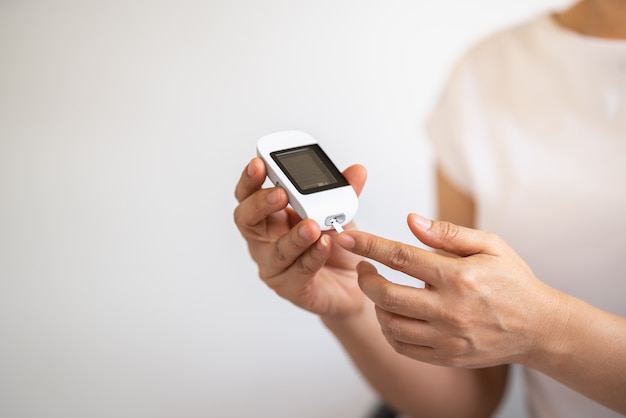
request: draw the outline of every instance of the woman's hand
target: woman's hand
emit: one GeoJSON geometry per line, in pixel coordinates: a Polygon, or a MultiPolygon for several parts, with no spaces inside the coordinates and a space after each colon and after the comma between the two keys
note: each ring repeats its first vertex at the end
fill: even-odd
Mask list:
{"type": "MultiPolygon", "coordinates": [[[[298,306],[321,316],[337,318],[345,317],[361,311],[364,299],[356,280],[355,266],[361,258],[333,244],[336,232],[322,232],[316,222],[310,219],[303,220],[289,207],[287,193],[280,187],[261,189],[267,175],[262,159],[254,158],[244,170],[234,192],[239,204],[234,211],[235,223],[247,243],[251,256],[258,265],[260,278],[278,294],[298,306]]],[[[366,177],[366,171],[362,166],[356,165],[348,168],[343,173],[359,195],[363,187],[366,177]]]]}
{"type": "Polygon", "coordinates": [[[417,288],[391,283],[379,274],[372,264],[363,261],[358,267],[359,284],[364,293],[375,303],[378,320],[387,339],[397,352],[418,360],[438,365],[461,367],[485,367],[514,362],[524,363],[532,353],[538,339],[558,336],[550,325],[559,305],[559,293],[540,282],[522,259],[502,240],[493,234],[462,227],[446,222],[429,221],[418,215],[409,215],[408,222],[410,229],[419,240],[430,247],[450,253],[457,257],[438,254],[402,243],[391,241],[362,232],[348,231],[338,237],[337,243],[356,254],[372,259],[426,282],[426,288],[417,288]]]}

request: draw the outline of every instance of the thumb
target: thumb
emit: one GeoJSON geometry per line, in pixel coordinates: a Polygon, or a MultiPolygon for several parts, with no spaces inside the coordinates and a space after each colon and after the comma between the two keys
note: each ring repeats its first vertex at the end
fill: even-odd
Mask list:
{"type": "Polygon", "coordinates": [[[496,235],[486,232],[460,226],[449,222],[441,221],[431,221],[417,214],[409,214],[407,221],[409,227],[415,236],[423,243],[432,248],[445,251],[449,253],[462,257],[478,254],[496,254],[498,246],[497,242],[498,238],[496,235]]]}
{"type": "Polygon", "coordinates": [[[344,170],[343,174],[348,181],[354,189],[357,195],[361,195],[360,194],[363,188],[366,180],[367,174],[365,167],[358,164],[356,164],[351,166],[344,170]]]}

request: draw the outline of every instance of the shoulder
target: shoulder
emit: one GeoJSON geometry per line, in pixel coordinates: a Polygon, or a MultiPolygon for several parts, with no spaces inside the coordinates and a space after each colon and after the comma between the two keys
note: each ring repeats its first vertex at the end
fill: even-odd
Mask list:
{"type": "Polygon", "coordinates": [[[535,45],[541,41],[542,36],[537,27],[538,21],[532,20],[527,22],[499,31],[475,44],[458,60],[440,94],[425,124],[426,131],[434,150],[436,161],[442,171],[455,186],[464,192],[471,195],[477,190],[476,185],[480,182],[477,176],[487,171],[483,162],[489,159],[494,143],[494,129],[508,109],[516,108],[520,97],[527,88],[526,73],[535,71],[536,63],[543,60],[536,57],[541,53],[535,45]]]}
{"type": "Polygon", "coordinates": [[[537,61],[541,50],[541,45],[545,34],[543,29],[547,16],[542,15],[536,18],[496,32],[473,45],[457,62],[453,69],[452,78],[459,77],[470,77],[478,81],[482,81],[488,84],[492,84],[517,72],[520,65],[524,66],[537,61]]]}

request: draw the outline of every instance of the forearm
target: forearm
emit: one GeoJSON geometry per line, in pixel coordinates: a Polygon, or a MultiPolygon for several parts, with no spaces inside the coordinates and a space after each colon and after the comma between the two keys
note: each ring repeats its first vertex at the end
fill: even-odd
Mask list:
{"type": "Polygon", "coordinates": [[[612,314],[594,307],[579,299],[554,291],[554,298],[557,302],[551,324],[538,337],[537,349],[532,352],[527,362],[528,366],[544,373],[586,396],[626,416],[626,341],[626,318],[612,314]]]}
{"type": "Polygon", "coordinates": [[[507,365],[486,369],[457,369],[435,366],[420,362],[398,354],[386,341],[380,330],[372,304],[368,303],[366,308],[358,317],[342,320],[334,320],[324,319],[324,323],[338,339],[356,366],[370,384],[388,404],[398,411],[411,416],[446,417],[454,416],[473,417],[489,417],[499,404],[506,383],[507,365]]]}

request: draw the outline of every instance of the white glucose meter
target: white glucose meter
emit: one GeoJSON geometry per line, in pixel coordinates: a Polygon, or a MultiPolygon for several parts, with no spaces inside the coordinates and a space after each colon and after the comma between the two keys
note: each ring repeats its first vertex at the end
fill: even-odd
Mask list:
{"type": "Polygon", "coordinates": [[[284,131],[265,135],[259,139],[257,145],[257,154],[264,160],[268,177],[275,186],[283,187],[288,194],[290,206],[304,219],[311,218],[317,222],[322,230],[329,230],[334,228],[339,232],[343,231],[342,225],[349,223],[356,214],[358,206],[358,198],[353,188],[321,148],[313,137],[306,133],[299,131],[284,131]]]}

